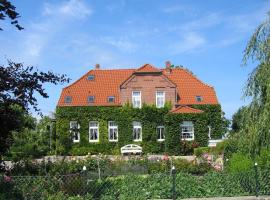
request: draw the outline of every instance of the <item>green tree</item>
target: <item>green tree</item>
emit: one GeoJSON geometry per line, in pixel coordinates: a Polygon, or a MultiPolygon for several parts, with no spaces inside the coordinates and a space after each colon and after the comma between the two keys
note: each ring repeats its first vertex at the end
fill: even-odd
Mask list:
{"type": "Polygon", "coordinates": [[[28,159],[37,158],[45,155],[49,152],[50,148],[48,147],[50,147],[49,142],[50,144],[50,125],[51,123],[49,117],[44,117],[38,122],[34,118],[29,116],[24,118],[28,118],[26,122],[31,124],[35,126],[24,126],[23,130],[19,130],[21,132],[13,131],[13,141],[12,145],[9,150],[9,153],[6,155],[9,157],[14,161],[18,161],[22,159],[24,160],[28,159]]]}
{"type": "Polygon", "coordinates": [[[241,142],[247,149],[248,153],[254,156],[260,153],[260,150],[264,147],[269,148],[270,146],[270,89],[270,14],[269,12],[267,20],[260,25],[258,27],[252,36],[245,50],[243,60],[243,64],[246,65],[248,61],[252,61],[257,64],[257,65],[249,77],[247,83],[245,90],[245,96],[251,99],[251,102],[247,109],[245,113],[245,123],[241,130],[243,136],[241,142]]]}
{"type": "Polygon", "coordinates": [[[244,107],[239,108],[237,112],[233,114],[232,118],[232,122],[231,129],[232,127],[231,134],[239,132],[244,126],[245,124],[245,114],[247,110],[247,108],[243,106],[244,107]]]}

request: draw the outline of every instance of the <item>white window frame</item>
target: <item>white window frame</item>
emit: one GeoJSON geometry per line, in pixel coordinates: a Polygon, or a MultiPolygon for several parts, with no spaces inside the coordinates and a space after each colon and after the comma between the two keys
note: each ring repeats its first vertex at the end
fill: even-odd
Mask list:
{"type": "Polygon", "coordinates": [[[141,91],[132,91],[132,102],[133,108],[141,108],[142,103],[141,98],[141,91]],[[137,106],[135,103],[135,101],[139,101],[139,105],[137,106]],[[139,93],[139,96],[135,96],[134,93],[139,93]]]}
{"type": "Polygon", "coordinates": [[[180,123],[181,136],[181,140],[192,141],[194,140],[194,125],[192,121],[183,121],[181,125],[180,123]],[[189,134],[192,136],[190,137],[184,137],[183,134],[189,134]],[[191,130],[184,130],[184,128],[187,128],[191,130]]]}
{"type": "Polygon", "coordinates": [[[72,135],[72,139],[74,143],[76,143],[80,142],[80,131],[79,133],[80,126],[77,121],[70,121],[70,132],[72,135]],[[76,123],[76,127],[78,130],[78,134],[77,132],[78,136],[78,139],[77,140],[73,138],[76,138],[73,136],[77,133],[75,132],[73,132],[72,129],[73,126],[71,125],[74,123],[76,123]]]}
{"type": "Polygon", "coordinates": [[[110,125],[110,123],[117,123],[114,121],[109,121],[108,124],[108,138],[110,142],[117,142],[118,140],[118,125],[117,124],[115,125],[110,125]],[[117,136],[116,140],[114,137],[114,139],[110,139],[110,131],[111,129],[115,130],[116,128],[116,138],[117,136]]]}
{"type": "Polygon", "coordinates": [[[163,108],[165,105],[165,91],[161,91],[160,90],[156,91],[156,107],[159,108],[163,108]],[[161,99],[162,105],[159,104],[160,100],[158,99],[161,99]],[[161,93],[162,93],[162,95],[158,94],[161,93]]]}
{"type": "Polygon", "coordinates": [[[90,121],[89,124],[89,142],[98,142],[99,140],[99,123],[96,121],[90,121]],[[90,139],[90,134],[91,130],[94,130],[97,129],[97,139],[93,140],[94,139],[90,139]],[[97,123],[97,125],[95,126],[90,126],[91,123],[97,123]]]}
{"type": "Polygon", "coordinates": [[[133,124],[133,136],[132,134],[133,140],[134,142],[138,142],[142,141],[142,126],[140,122],[134,121],[133,124]],[[135,129],[140,129],[140,138],[137,139],[137,136],[135,140],[134,137],[134,133],[135,129]]]}
{"type": "Polygon", "coordinates": [[[157,125],[156,130],[158,136],[157,141],[161,142],[165,140],[165,130],[165,126],[158,126],[157,125]],[[161,135],[161,129],[164,129],[164,135],[163,133],[164,137],[164,138],[161,138],[162,133],[161,135]]]}

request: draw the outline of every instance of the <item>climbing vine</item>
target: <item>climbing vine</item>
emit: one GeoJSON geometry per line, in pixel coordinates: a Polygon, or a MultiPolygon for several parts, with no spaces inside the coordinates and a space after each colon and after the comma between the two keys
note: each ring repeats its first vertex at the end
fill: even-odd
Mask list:
{"type": "Polygon", "coordinates": [[[77,155],[96,154],[100,153],[107,154],[120,154],[120,148],[125,145],[132,143],[138,144],[143,147],[143,152],[146,153],[160,154],[167,153],[177,155],[182,155],[191,153],[192,149],[199,146],[207,146],[208,136],[208,125],[210,125],[214,131],[212,137],[216,138],[220,138],[224,132],[224,122],[221,117],[221,109],[219,105],[211,105],[197,106],[195,107],[206,111],[201,114],[174,114],[170,113],[171,106],[168,104],[163,108],[157,108],[153,105],[145,105],[140,109],[133,108],[128,104],[121,107],[97,107],[93,106],[77,107],[58,107],[56,111],[57,119],[57,135],[56,150],[58,154],[68,155],[77,155]],[[184,142],[180,140],[180,125],[183,121],[194,121],[195,139],[193,142],[184,142]],[[95,143],[89,143],[89,121],[97,121],[99,124],[99,142],[95,143]],[[72,143],[71,134],[69,130],[69,125],[70,121],[77,121],[80,125],[79,134],[80,132],[80,143],[72,143]],[[108,121],[115,121],[118,126],[118,142],[110,142],[108,138],[108,121]],[[134,142],[132,136],[133,129],[132,122],[135,121],[139,121],[142,126],[142,142],[134,142]],[[161,125],[165,126],[165,141],[161,142],[157,142],[157,132],[156,127],[161,125]]]}

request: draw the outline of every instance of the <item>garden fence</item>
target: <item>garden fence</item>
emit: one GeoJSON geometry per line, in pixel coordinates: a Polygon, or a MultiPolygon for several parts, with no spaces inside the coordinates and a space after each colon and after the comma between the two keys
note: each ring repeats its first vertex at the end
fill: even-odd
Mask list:
{"type": "Polygon", "coordinates": [[[184,173],[172,173],[140,174],[108,174],[85,171],[81,173],[65,175],[53,176],[2,176],[0,183],[0,199],[19,200],[43,200],[47,199],[56,200],[89,200],[93,199],[108,200],[127,200],[160,199],[176,199],[196,197],[238,196],[270,195],[270,170],[253,170],[248,172],[236,173],[222,173],[214,172],[208,173],[203,176],[196,176],[184,173]]]}

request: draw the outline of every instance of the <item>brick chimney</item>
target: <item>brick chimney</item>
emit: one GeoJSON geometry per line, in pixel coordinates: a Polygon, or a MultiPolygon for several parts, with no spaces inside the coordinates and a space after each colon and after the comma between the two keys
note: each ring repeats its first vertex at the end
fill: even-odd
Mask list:
{"type": "Polygon", "coordinates": [[[172,65],[170,61],[166,61],[165,64],[165,69],[167,74],[170,74],[171,72],[171,67],[172,65]]]}
{"type": "Polygon", "coordinates": [[[100,64],[95,64],[95,69],[98,70],[100,69],[100,64]]]}

